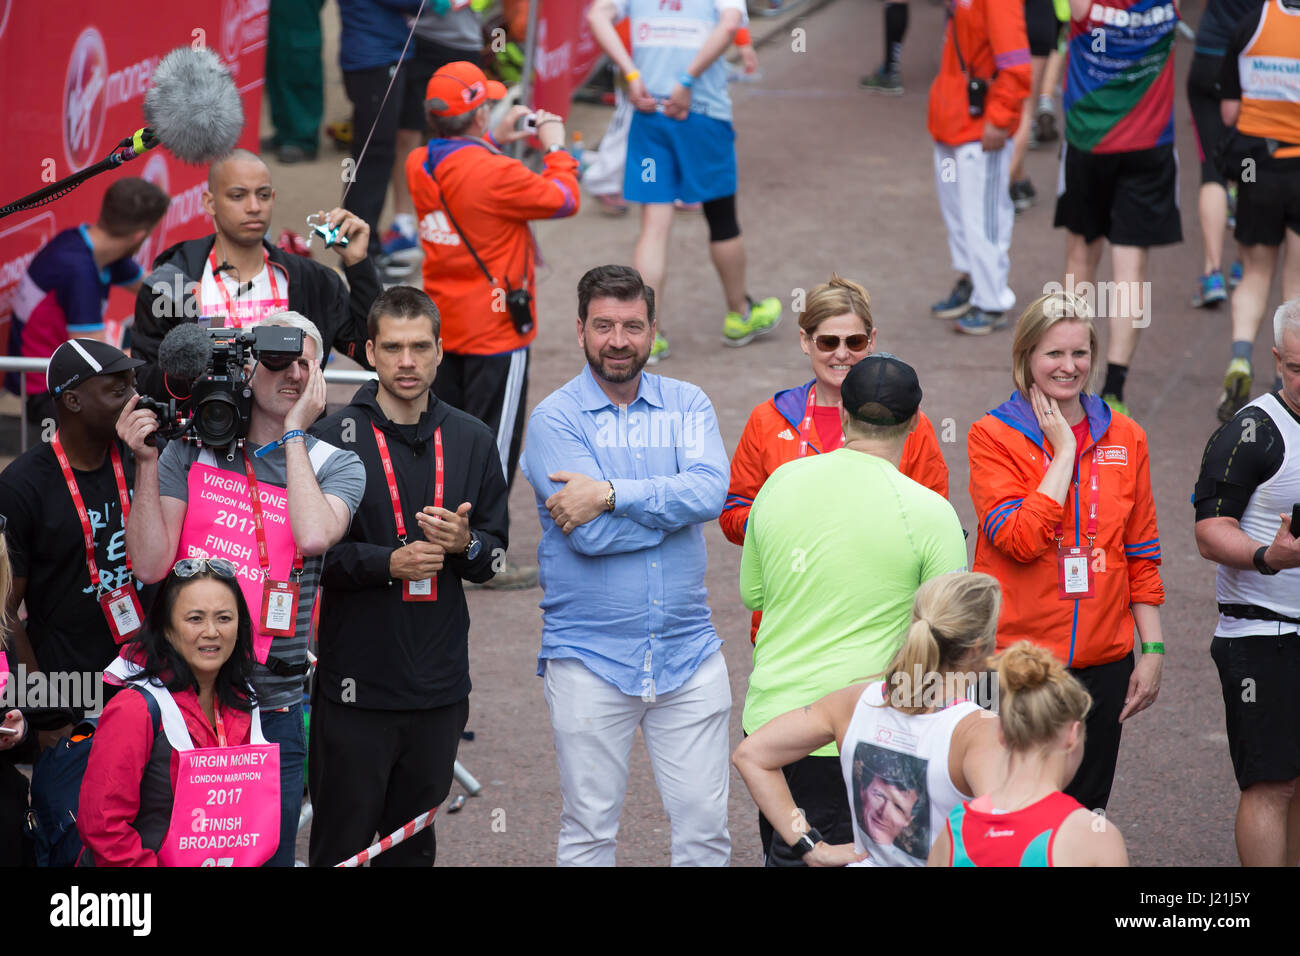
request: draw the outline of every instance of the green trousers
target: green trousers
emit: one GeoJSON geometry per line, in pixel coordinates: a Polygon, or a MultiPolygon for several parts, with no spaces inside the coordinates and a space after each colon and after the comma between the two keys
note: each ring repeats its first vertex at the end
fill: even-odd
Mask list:
{"type": "Polygon", "coordinates": [[[321,11],[324,0],[271,0],[269,8],[265,86],[277,145],[290,145],[313,151],[318,148],[323,112],[323,85],[321,11]]]}

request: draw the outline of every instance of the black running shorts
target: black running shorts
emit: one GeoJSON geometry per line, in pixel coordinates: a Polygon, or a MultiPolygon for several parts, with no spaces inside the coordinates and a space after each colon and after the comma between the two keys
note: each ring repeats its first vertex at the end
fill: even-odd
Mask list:
{"type": "Polygon", "coordinates": [[[1278,246],[1282,244],[1288,230],[1300,235],[1300,157],[1283,160],[1266,159],[1258,163],[1252,182],[1244,177],[1238,188],[1237,222],[1234,236],[1240,244],[1278,246]]]}
{"type": "Polygon", "coordinates": [[[1148,247],[1176,243],[1182,241],[1181,220],[1177,202],[1177,157],[1172,144],[1145,150],[1113,153],[1090,153],[1067,144],[1063,160],[1064,191],[1058,196],[1054,225],[1083,236],[1088,242],[1104,237],[1117,245],[1148,247]]]}
{"type": "Polygon", "coordinates": [[[1216,638],[1212,639],[1211,654],[1220,675],[1230,753],[1239,788],[1243,791],[1255,783],[1289,781],[1300,777],[1300,637],[1294,634],[1216,638]]]}
{"type": "Polygon", "coordinates": [[[1030,53],[1034,57],[1047,57],[1057,46],[1061,25],[1056,16],[1053,0],[1024,0],[1025,25],[1030,53]]]}

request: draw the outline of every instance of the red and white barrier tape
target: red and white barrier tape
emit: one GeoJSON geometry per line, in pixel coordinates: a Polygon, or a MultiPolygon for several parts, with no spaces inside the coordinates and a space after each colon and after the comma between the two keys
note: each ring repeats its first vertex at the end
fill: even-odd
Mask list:
{"type": "Polygon", "coordinates": [[[412,820],[396,831],[365,850],[336,865],[336,868],[353,868],[358,867],[384,852],[399,844],[431,824],[438,808],[436,807],[412,820]]]}

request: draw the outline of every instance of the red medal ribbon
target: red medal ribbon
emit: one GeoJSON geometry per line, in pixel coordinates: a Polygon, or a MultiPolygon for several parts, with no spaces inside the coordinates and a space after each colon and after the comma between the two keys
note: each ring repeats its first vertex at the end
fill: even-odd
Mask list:
{"type": "MultiPolygon", "coordinates": [[[[56,430],[52,442],[52,446],[82,526],[87,563],[91,583],[98,591],[101,587],[100,574],[95,561],[95,546],[93,530],[68,459],[56,430]]],[[[130,508],[130,504],[120,453],[115,443],[109,447],[122,515],[122,526],[125,530],[130,508]]],[[[125,567],[131,571],[129,553],[125,558],[125,567]]]]}
{"type": "MultiPolygon", "coordinates": [[[[254,525],[259,557],[259,564],[263,572],[263,579],[270,577],[270,565],[269,552],[266,540],[258,485],[251,462],[245,452],[244,458],[253,512],[254,525]]],[[[293,571],[301,574],[303,566],[303,559],[300,551],[295,544],[293,571]]]]}
{"type": "MultiPolygon", "coordinates": [[[[227,311],[227,320],[229,327],[238,328],[242,327],[241,317],[236,312],[235,307],[215,259],[215,246],[209,257],[209,264],[215,284],[223,296],[227,311]]],[[[264,267],[268,273],[271,290],[272,300],[279,301],[278,285],[274,269],[269,262],[269,255],[264,247],[264,267]]]]}

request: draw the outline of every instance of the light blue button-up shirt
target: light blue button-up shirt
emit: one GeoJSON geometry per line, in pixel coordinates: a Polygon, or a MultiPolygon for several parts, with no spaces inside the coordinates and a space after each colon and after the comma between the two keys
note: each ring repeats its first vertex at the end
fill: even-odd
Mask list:
{"type": "Polygon", "coordinates": [[[719,517],[729,483],[729,463],[711,402],[696,385],[643,372],[636,399],[628,406],[616,406],[602,391],[588,368],[542,401],[530,417],[521,468],[534,489],[543,532],[538,551],[544,622],[537,674],[542,675],[547,659],[571,657],[627,694],[648,697],[678,689],[721,644],[712,624],[705,583],[706,549],[702,525],[719,517]],[[617,506],[565,535],[548,514],[544,501],[563,486],[547,476],[565,470],[612,482],[617,506]]]}

